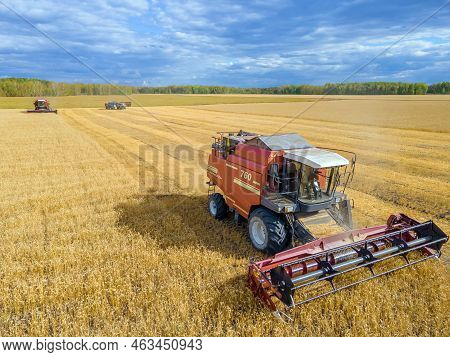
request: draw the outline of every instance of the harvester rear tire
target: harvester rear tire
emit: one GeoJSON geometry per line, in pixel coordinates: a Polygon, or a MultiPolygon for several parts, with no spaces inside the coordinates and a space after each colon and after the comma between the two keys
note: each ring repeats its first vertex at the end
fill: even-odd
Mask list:
{"type": "Polygon", "coordinates": [[[208,201],[208,205],[209,211],[212,217],[218,220],[223,220],[227,215],[228,211],[228,207],[222,195],[218,193],[213,193],[215,194],[210,195],[208,201]]]}
{"type": "Polygon", "coordinates": [[[249,222],[248,226],[250,239],[254,247],[258,250],[273,254],[283,251],[287,244],[289,236],[287,228],[284,221],[281,216],[265,208],[258,208],[252,212],[249,218],[249,222]]]}

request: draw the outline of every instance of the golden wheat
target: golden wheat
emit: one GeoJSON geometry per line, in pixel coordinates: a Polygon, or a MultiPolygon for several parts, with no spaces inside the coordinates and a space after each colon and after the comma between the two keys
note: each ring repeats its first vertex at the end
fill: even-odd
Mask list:
{"type": "MultiPolygon", "coordinates": [[[[235,113],[227,106],[207,107],[176,107],[132,108],[122,112],[109,112],[99,109],[67,109],[56,115],[28,115],[15,110],[0,111],[1,154],[0,169],[0,336],[124,335],[303,336],[448,335],[448,247],[441,261],[431,261],[306,305],[297,311],[295,322],[289,325],[277,321],[254,299],[244,283],[249,257],[258,256],[247,239],[245,226],[236,226],[229,220],[218,222],[210,218],[205,207],[204,162],[214,131],[242,129],[271,133],[289,119],[265,111],[266,104],[254,104],[252,114],[235,113]],[[193,157],[188,150],[176,150],[181,145],[192,149],[193,157]]],[[[420,122],[418,114],[409,112],[409,101],[394,104],[404,108],[391,123],[407,122],[415,129],[386,128],[385,121],[369,126],[362,120],[324,117],[323,121],[301,118],[287,125],[282,131],[298,131],[316,145],[354,150],[359,158],[355,180],[348,194],[357,201],[354,215],[359,225],[381,224],[391,212],[402,211],[424,221],[436,214],[435,220],[445,231],[449,232],[449,163],[448,156],[450,133],[444,126],[433,132],[434,124],[446,117],[445,109],[435,121],[420,122]]],[[[356,100],[346,104],[351,111],[356,100]]]]}

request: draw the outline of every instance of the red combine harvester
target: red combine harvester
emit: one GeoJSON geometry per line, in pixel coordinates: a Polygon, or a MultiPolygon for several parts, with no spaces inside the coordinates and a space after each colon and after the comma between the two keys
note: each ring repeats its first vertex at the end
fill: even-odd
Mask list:
{"type": "Polygon", "coordinates": [[[211,215],[220,221],[233,211],[236,222],[242,217],[248,220],[249,236],[254,248],[276,255],[272,258],[249,264],[248,285],[255,295],[272,311],[279,317],[288,316],[279,306],[286,310],[357,284],[440,255],[442,246],[449,238],[431,221],[420,223],[402,214],[392,215],[386,225],[353,230],[351,204],[345,193],[346,188],[353,178],[357,156],[350,152],[313,147],[303,138],[297,134],[261,135],[241,131],[237,133],[220,133],[213,143],[207,170],[209,189],[208,207],[211,215]],[[338,281],[342,275],[359,270],[366,267],[369,275],[338,286],[338,281]],[[324,224],[340,229],[340,233],[320,238],[314,237],[313,228],[324,224]],[[395,257],[401,257],[403,263],[379,272],[375,270],[375,264],[395,257]],[[411,260],[408,254],[418,250],[421,254],[411,260]],[[303,296],[296,300],[297,295],[303,296]]]}
{"type": "Polygon", "coordinates": [[[57,110],[50,107],[50,104],[48,100],[43,98],[39,98],[35,100],[34,105],[35,109],[33,110],[27,110],[28,113],[53,113],[57,114],[57,110]]]}

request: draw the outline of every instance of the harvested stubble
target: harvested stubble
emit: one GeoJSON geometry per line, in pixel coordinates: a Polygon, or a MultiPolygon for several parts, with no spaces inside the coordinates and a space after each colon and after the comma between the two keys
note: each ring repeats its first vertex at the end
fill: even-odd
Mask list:
{"type": "MultiPolygon", "coordinates": [[[[245,226],[237,227],[229,220],[222,223],[212,220],[206,211],[204,186],[179,187],[188,183],[192,170],[205,181],[200,161],[178,160],[182,155],[174,149],[180,144],[191,145],[200,153],[207,152],[210,136],[217,130],[245,129],[269,132],[286,118],[207,111],[194,107],[180,108],[151,108],[157,117],[171,127],[177,134],[139,108],[107,114],[100,110],[81,109],[65,110],[59,115],[28,116],[17,111],[0,112],[1,143],[0,238],[1,283],[0,288],[0,335],[293,335],[305,336],[328,335],[448,335],[448,269],[443,262],[434,261],[384,277],[309,304],[298,310],[294,324],[287,325],[276,320],[255,301],[244,285],[248,258],[257,255],[246,238],[245,226]],[[162,149],[167,143],[169,152],[164,161],[140,162],[147,175],[145,190],[138,190],[138,164],[144,153],[138,149],[143,143],[162,149]],[[178,164],[180,179],[173,179],[173,173],[178,164]]],[[[391,212],[402,211],[419,219],[427,219],[432,214],[448,211],[448,199],[443,192],[448,192],[448,133],[427,133],[418,131],[367,127],[363,124],[317,123],[313,120],[300,119],[283,130],[302,132],[312,143],[357,151],[360,161],[354,185],[349,193],[356,201],[355,215],[360,225],[381,223],[391,212]],[[429,167],[437,167],[433,174],[429,172],[429,167]]],[[[449,232],[448,216],[443,215],[436,221],[445,231],[449,232]]],[[[443,261],[449,259],[446,247],[443,261]]]]}

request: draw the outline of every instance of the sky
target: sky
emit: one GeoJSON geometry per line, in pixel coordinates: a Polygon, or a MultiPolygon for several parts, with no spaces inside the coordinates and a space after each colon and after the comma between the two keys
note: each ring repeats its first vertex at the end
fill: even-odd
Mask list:
{"type": "Polygon", "coordinates": [[[266,87],[287,84],[323,84],[329,82],[394,81],[412,81],[431,83],[450,80],[450,2],[443,0],[345,0],[341,1],[313,0],[250,0],[244,1],[222,0],[92,0],[88,1],[24,0],[0,0],[0,77],[28,77],[67,82],[102,83],[106,81],[123,84],[155,86],[177,84],[194,84],[251,87],[266,87]],[[395,45],[377,57],[383,51],[445,4],[442,9],[395,45]]]}

